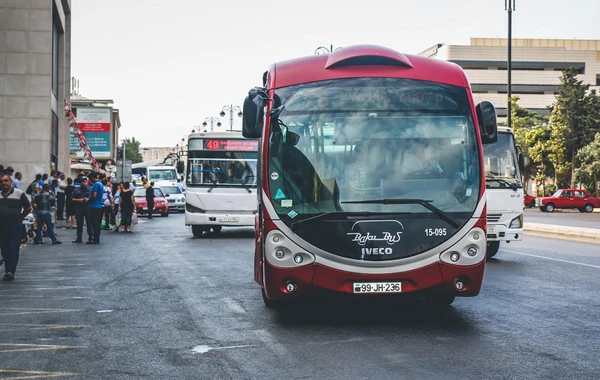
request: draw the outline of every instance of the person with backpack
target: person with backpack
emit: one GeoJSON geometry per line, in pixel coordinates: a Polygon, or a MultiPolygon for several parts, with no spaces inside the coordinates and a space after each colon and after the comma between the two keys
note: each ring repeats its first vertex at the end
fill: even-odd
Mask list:
{"type": "Polygon", "coordinates": [[[36,236],[34,242],[38,244],[43,244],[43,234],[42,230],[44,224],[46,227],[47,236],[50,237],[53,245],[62,244],[57,238],[54,233],[54,226],[52,220],[52,208],[55,203],[55,195],[51,192],[49,183],[45,183],[42,187],[42,191],[34,196],[33,206],[36,211],[37,217],[37,223],[36,236]]]}
{"type": "Polygon", "coordinates": [[[41,189],[40,181],[42,180],[42,175],[40,174],[36,174],[35,180],[30,183],[26,190],[26,194],[32,197],[39,193],[41,189]]]}

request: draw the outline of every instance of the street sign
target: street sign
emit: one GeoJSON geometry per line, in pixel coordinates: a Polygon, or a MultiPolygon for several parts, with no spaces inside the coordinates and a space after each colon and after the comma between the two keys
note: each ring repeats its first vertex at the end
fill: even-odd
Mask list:
{"type": "Polygon", "coordinates": [[[116,177],[113,179],[117,182],[126,181],[131,181],[132,169],[131,164],[132,166],[131,160],[125,160],[125,162],[123,165],[123,160],[117,160],[116,163],[116,177]]]}

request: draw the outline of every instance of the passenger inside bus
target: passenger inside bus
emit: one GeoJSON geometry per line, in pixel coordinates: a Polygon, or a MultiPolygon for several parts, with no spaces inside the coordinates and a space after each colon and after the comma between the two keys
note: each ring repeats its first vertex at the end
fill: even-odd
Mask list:
{"type": "Polygon", "coordinates": [[[402,166],[402,174],[423,174],[442,173],[443,171],[439,163],[435,158],[433,149],[430,143],[421,141],[420,141],[413,144],[410,150],[404,152],[402,166]]]}

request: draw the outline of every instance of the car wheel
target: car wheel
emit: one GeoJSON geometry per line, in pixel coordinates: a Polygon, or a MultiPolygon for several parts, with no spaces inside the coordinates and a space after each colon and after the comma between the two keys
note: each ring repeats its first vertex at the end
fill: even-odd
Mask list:
{"type": "Polygon", "coordinates": [[[535,208],[535,200],[532,200],[529,205],[530,208],[535,208]]]}
{"type": "Polygon", "coordinates": [[[582,213],[586,212],[584,208],[578,208],[578,210],[581,214],[582,213]]]}
{"type": "Polygon", "coordinates": [[[490,241],[487,243],[486,256],[487,258],[491,258],[495,256],[497,253],[499,249],[500,242],[498,241],[490,241]]]}
{"type": "Polygon", "coordinates": [[[433,294],[426,297],[426,301],[432,305],[440,307],[441,306],[447,306],[451,305],[454,301],[455,300],[455,296],[454,295],[442,294],[433,294]]]}
{"type": "Polygon", "coordinates": [[[204,231],[204,229],[202,226],[196,225],[192,225],[192,232],[194,237],[201,237],[204,231]]]}
{"type": "Polygon", "coordinates": [[[593,212],[594,208],[592,204],[588,204],[584,206],[584,208],[585,212],[589,213],[593,212]]]}
{"type": "Polygon", "coordinates": [[[542,206],[540,207],[539,208],[541,212],[546,212],[545,208],[546,207],[542,206]]]}
{"type": "Polygon", "coordinates": [[[545,207],[545,211],[548,212],[552,213],[555,209],[555,208],[554,204],[550,203],[548,203],[545,207]]]}
{"type": "Polygon", "coordinates": [[[169,212],[168,212],[161,214],[161,217],[168,217],[169,216],[169,212]]]}

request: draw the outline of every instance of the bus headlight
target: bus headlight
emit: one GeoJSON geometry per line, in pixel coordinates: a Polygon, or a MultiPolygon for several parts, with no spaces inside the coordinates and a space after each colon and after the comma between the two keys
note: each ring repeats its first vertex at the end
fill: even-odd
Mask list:
{"type": "Polygon", "coordinates": [[[520,214],[520,215],[512,220],[509,226],[509,228],[522,228],[523,226],[523,214],[520,214]]]}
{"type": "Polygon", "coordinates": [[[450,260],[454,262],[457,262],[460,258],[460,257],[459,253],[455,252],[452,252],[450,255],[450,260]]]}
{"type": "Polygon", "coordinates": [[[294,257],[294,262],[298,264],[302,263],[303,262],[303,258],[302,255],[298,254],[297,253],[294,257]]]}
{"type": "Polygon", "coordinates": [[[275,256],[279,259],[283,259],[285,255],[285,253],[283,249],[277,249],[275,252],[275,256]]]}
{"type": "Polygon", "coordinates": [[[476,255],[478,251],[477,248],[472,246],[467,249],[467,254],[470,256],[474,256],[476,255]]]}

